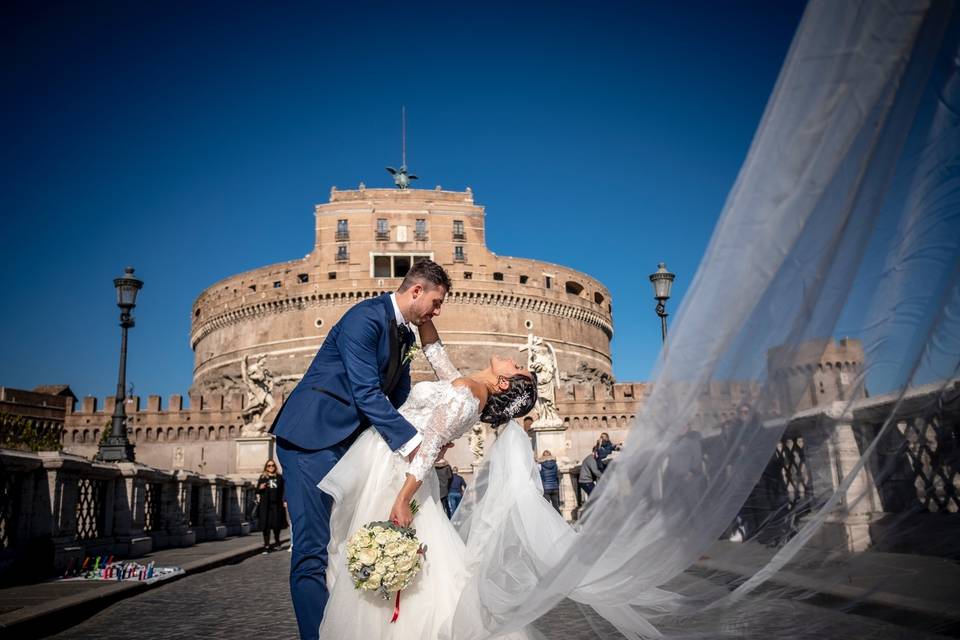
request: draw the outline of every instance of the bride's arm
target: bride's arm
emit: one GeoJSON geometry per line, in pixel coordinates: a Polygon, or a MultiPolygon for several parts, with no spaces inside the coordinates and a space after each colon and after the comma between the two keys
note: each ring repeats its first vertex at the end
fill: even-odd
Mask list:
{"type": "Polygon", "coordinates": [[[410,506],[410,502],[422,483],[422,480],[417,480],[414,476],[407,474],[403,485],[396,498],[391,510],[389,518],[393,522],[403,527],[409,526],[413,519],[413,515],[410,506]]]}
{"type": "Polygon", "coordinates": [[[421,342],[423,346],[423,353],[439,380],[452,381],[461,377],[460,373],[451,361],[444,348],[436,328],[431,319],[419,327],[421,342]]]}
{"type": "Polygon", "coordinates": [[[413,517],[409,505],[410,501],[421,485],[427,474],[433,472],[433,464],[445,449],[445,444],[449,441],[448,432],[451,426],[451,416],[447,405],[441,402],[434,409],[427,423],[422,426],[423,441],[408,465],[404,483],[395,500],[390,513],[390,520],[396,522],[404,527],[409,525],[413,517]]]}

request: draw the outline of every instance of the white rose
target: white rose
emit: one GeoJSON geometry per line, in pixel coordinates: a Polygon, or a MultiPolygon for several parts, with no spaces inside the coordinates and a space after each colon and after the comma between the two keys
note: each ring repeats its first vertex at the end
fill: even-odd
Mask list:
{"type": "Polygon", "coordinates": [[[386,545],[389,541],[388,535],[385,533],[381,533],[376,536],[375,540],[376,544],[382,546],[386,545]]]}
{"type": "Polygon", "coordinates": [[[375,589],[380,586],[381,582],[381,575],[377,573],[372,573],[368,578],[365,584],[366,584],[369,589],[375,589]]]}
{"type": "Polygon", "coordinates": [[[402,558],[397,562],[396,567],[397,571],[405,573],[413,569],[414,565],[414,561],[409,558],[402,558]]]}
{"type": "Polygon", "coordinates": [[[362,564],[367,565],[373,565],[376,561],[379,555],[376,550],[371,548],[367,548],[362,550],[357,554],[357,558],[362,564]]]}
{"type": "Polygon", "coordinates": [[[396,542],[389,542],[384,548],[384,552],[389,556],[397,556],[403,552],[403,547],[400,543],[396,542]]]}

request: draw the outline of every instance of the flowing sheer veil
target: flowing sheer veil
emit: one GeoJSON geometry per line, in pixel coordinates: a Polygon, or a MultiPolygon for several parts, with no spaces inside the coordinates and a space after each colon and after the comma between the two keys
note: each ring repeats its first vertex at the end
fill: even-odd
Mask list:
{"type": "MultiPolygon", "coordinates": [[[[562,524],[516,496],[504,497],[507,463],[537,479],[530,460],[490,457],[460,527],[476,557],[475,578],[460,602],[454,626],[465,639],[521,628],[570,598],[603,616],[595,635],[608,638],[611,624],[626,637],[875,637],[872,619],[843,613],[892,601],[934,631],[943,619],[935,601],[912,602],[895,583],[908,565],[923,579],[925,572],[955,572],[959,551],[960,327],[960,22],[953,1],[812,1],[807,8],[752,145],[681,308],[622,452],[604,475],[575,529],[562,524]]],[[[515,438],[520,429],[512,424],[500,438],[515,438]]]]}

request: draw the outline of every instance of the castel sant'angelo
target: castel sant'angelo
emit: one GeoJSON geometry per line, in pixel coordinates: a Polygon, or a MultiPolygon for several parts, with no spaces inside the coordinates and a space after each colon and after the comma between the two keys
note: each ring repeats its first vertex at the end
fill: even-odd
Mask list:
{"type": "MultiPolygon", "coordinates": [[[[492,353],[524,361],[538,373],[541,400],[531,415],[536,453],[549,448],[567,470],[587,456],[602,431],[621,442],[648,390],[647,383],[614,382],[610,345],[613,334],[611,294],[597,279],[560,265],[496,255],[485,244],[486,213],[469,188],[464,191],[368,188],[354,190],[331,189],[329,202],[315,206],[315,248],[304,258],[271,265],[225,278],[202,291],[190,310],[194,373],[188,401],[176,394],[164,405],[159,396],[127,399],[128,430],[138,462],[164,469],[185,469],[211,474],[256,476],[273,452],[272,438],[266,432],[277,410],[308,366],[330,328],[358,301],[395,290],[414,261],[428,257],[446,268],[453,283],[436,323],[454,363],[466,374],[485,367],[492,353]]],[[[772,361],[784,387],[809,407],[841,396],[852,371],[860,370],[863,354],[858,341],[843,341],[815,348],[803,362],[787,371],[772,361]]],[[[110,419],[115,400],[86,397],[78,405],[67,401],[63,438],[64,450],[91,457],[110,419]]],[[[737,404],[756,394],[752,382],[712,385],[700,411],[705,424],[718,424],[735,414],[737,404]]],[[[479,423],[447,453],[447,459],[468,477],[481,459],[491,432],[479,423]]],[[[421,354],[413,362],[413,382],[433,377],[421,354]]]]}
{"type": "MultiPolygon", "coordinates": [[[[223,279],[202,291],[192,306],[191,346],[194,352],[194,373],[188,401],[176,394],[164,405],[158,396],[128,399],[128,426],[139,462],[162,468],[182,468],[218,474],[254,474],[271,452],[270,436],[265,432],[285,396],[307,368],[326,335],[348,308],[361,300],[395,290],[412,263],[425,257],[446,268],[454,283],[436,323],[454,363],[466,374],[484,367],[494,353],[538,366],[547,402],[530,416],[536,419],[537,449],[551,448],[558,457],[575,464],[587,454],[602,431],[621,439],[645,392],[645,385],[614,383],[610,345],[613,334],[611,294],[601,283],[585,274],[560,265],[494,254],[485,244],[486,213],[471,191],[367,188],[352,190],[331,189],[329,202],[314,207],[315,248],[304,258],[267,266],[223,279]]],[[[100,405],[90,396],[66,416],[65,449],[91,455],[112,412],[112,397],[100,405]]],[[[485,426],[479,425],[447,454],[452,464],[469,473],[490,434],[485,426]]],[[[419,355],[413,365],[413,382],[433,376],[426,361],[419,355]]]]}

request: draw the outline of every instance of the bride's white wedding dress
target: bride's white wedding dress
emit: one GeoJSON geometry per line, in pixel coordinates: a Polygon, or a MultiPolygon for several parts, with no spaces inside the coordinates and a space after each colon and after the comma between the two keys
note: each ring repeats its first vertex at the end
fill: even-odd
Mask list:
{"type": "MultiPolygon", "coordinates": [[[[454,614],[475,570],[480,553],[471,547],[470,558],[466,546],[439,503],[439,486],[432,465],[442,446],[466,433],[479,419],[479,402],[467,387],[455,386],[451,382],[461,376],[438,341],[426,346],[423,351],[439,380],[417,383],[399,411],[424,437],[417,455],[410,464],[391,450],[373,428],[365,431],[318,486],[334,498],[327,578],[330,595],[320,632],[321,640],[346,639],[447,639],[464,637],[460,629],[452,629],[454,614]],[[423,481],[414,498],[420,506],[412,525],[427,551],[423,569],[410,587],[401,592],[399,620],[391,624],[395,599],[383,600],[378,594],[356,590],[347,571],[344,550],[345,542],[356,529],[372,521],[386,520],[408,473],[423,481]]],[[[534,496],[547,507],[536,478],[519,468],[515,495],[534,496]]],[[[525,448],[524,455],[533,457],[528,438],[524,437],[514,443],[525,448]]],[[[497,637],[521,640],[529,637],[524,632],[497,637]]],[[[554,527],[570,527],[554,512],[554,527]]],[[[479,620],[467,624],[475,634],[479,620]]]]}

